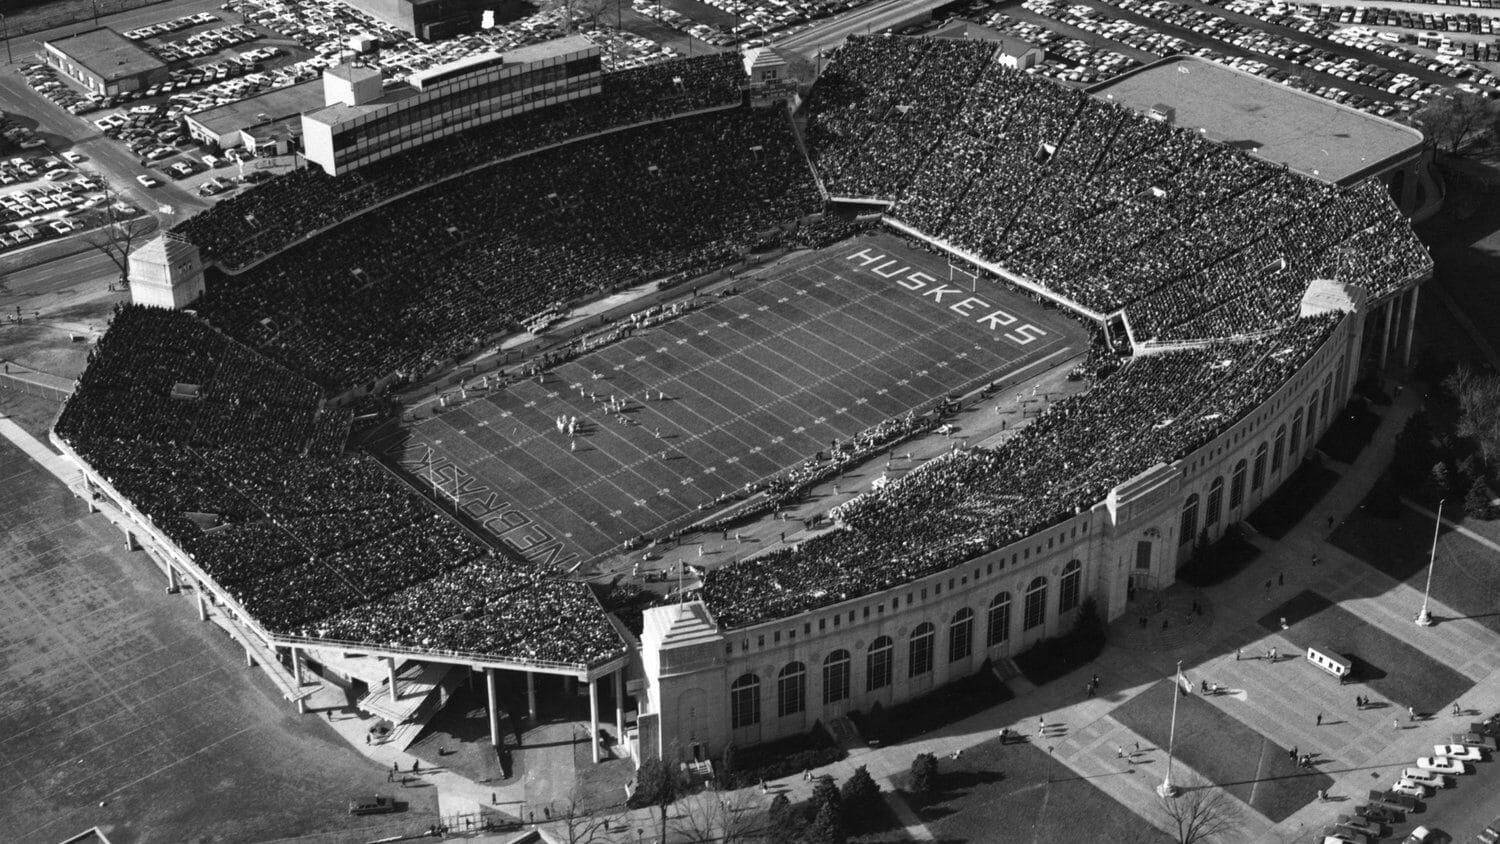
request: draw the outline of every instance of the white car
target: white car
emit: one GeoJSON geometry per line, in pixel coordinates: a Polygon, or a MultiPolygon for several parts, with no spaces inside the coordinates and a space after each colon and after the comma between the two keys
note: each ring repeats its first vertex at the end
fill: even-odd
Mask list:
{"type": "Polygon", "coordinates": [[[1398,780],[1392,787],[1391,790],[1397,793],[1402,794],[1416,798],[1425,798],[1427,794],[1427,788],[1423,785],[1409,779],[1403,778],[1398,780]]]}
{"type": "Polygon", "coordinates": [[[142,175],[137,176],[137,180],[143,187],[150,188],[158,187],[161,183],[159,180],[150,175],[142,175]]]}
{"type": "Polygon", "coordinates": [[[87,160],[86,156],[76,152],[65,152],[63,155],[66,160],[73,163],[81,163],[87,160]]]}
{"type": "Polygon", "coordinates": [[[1466,773],[1466,766],[1462,761],[1440,756],[1438,757],[1421,757],[1416,762],[1416,768],[1438,774],[1457,775],[1466,773]]]}
{"type": "Polygon", "coordinates": [[[1452,759],[1463,761],[1479,761],[1483,758],[1479,748],[1458,744],[1434,745],[1434,756],[1445,756],[1452,759]]]}
{"type": "Polygon", "coordinates": [[[1425,771],[1411,767],[1401,770],[1400,778],[1434,789],[1439,789],[1447,787],[1447,779],[1441,775],[1429,771],[1425,771]]]}

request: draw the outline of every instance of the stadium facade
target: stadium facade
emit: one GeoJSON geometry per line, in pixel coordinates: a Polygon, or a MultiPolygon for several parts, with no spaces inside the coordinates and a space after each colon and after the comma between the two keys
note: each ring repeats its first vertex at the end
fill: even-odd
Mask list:
{"type": "MultiPolygon", "coordinates": [[[[1337,323],[1285,378],[1252,407],[1237,407],[1234,421],[1176,458],[1139,471],[1072,515],[935,571],[809,609],[751,617],[726,615],[708,598],[647,610],[639,644],[616,622],[619,639],[633,652],[592,661],[558,662],[351,641],[333,642],[271,630],[164,532],[63,436],[53,440],[81,469],[80,495],[111,503],[130,544],[147,544],[175,587],[184,576],[196,582],[201,615],[208,599],[223,606],[246,632],[246,654],[270,650],[299,676],[309,652],[353,654],[384,661],[395,698],[397,664],[407,661],[478,668],[490,679],[492,728],[499,743],[493,693],[495,671],[564,675],[589,684],[595,731],[599,721],[599,685],[612,683],[621,743],[630,745],[623,718],[634,695],[638,757],[704,757],[719,753],[727,743],[752,744],[804,732],[816,722],[913,699],[1067,630],[1090,598],[1107,621],[1127,614],[1133,593],[1169,587],[1197,542],[1215,540],[1281,487],[1348,401],[1364,365],[1383,366],[1396,354],[1408,359],[1419,285],[1431,268],[1425,270],[1369,295],[1354,278],[1314,279],[1292,301],[1291,318],[1325,317],[1337,323]]],[[[522,88],[557,101],[598,91],[598,53],[562,45],[532,62],[498,61],[436,69],[417,82],[418,95],[385,105],[338,103],[303,120],[309,155],[332,175],[530,107],[505,110],[522,88]],[[481,100],[498,109],[461,120],[451,110],[481,100]],[[305,128],[317,124],[321,141],[305,128]]],[[[1209,341],[1247,342],[1275,327],[1261,326],[1244,336],[1135,344],[1138,358],[1204,348],[1209,341]]],[[[983,263],[890,217],[887,223],[971,263],[983,263]]],[[[369,79],[349,78],[351,100],[369,79]]],[[[1046,294],[1045,280],[1035,280],[1030,289],[1046,294]]],[[[1253,266],[1264,275],[1273,265],[1253,266]]]]}

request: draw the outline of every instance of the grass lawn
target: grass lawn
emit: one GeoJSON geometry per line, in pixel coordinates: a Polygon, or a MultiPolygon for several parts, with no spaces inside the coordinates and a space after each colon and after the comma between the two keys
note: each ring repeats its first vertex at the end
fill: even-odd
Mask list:
{"type": "Polygon", "coordinates": [[[1310,508],[1337,482],[1340,475],[1324,467],[1308,462],[1302,464],[1282,485],[1274,494],[1260,505],[1247,519],[1257,531],[1273,539],[1280,539],[1286,536],[1307,513],[1310,508]]]}
{"type": "Polygon", "coordinates": [[[939,758],[939,791],[931,795],[913,795],[907,791],[909,774],[903,773],[893,778],[907,802],[939,842],[985,842],[1001,840],[1166,842],[1170,840],[1156,828],[1040,748],[1026,742],[1001,743],[998,737],[965,750],[960,759],[939,758]]]}
{"type": "MultiPolygon", "coordinates": [[[[1285,617],[1290,627],[1281,633],[1298,647],[1298,652],[1290,655],[1302,660],[1307,646],[1315,644],[1329,648],[1354,662],[1349,695],[1359,694],[1361,685],[1402,707],[1412,707],[1418,712],[1434,712],[1472,687],[1473,681],[1408,644],[1390,635],[1316,593],[1304,591],[1259,619],[1260,626],[1268,630],[1280,630],[1280,618],[1285,617]]],[[[1320,669],[1307,664],[1302,670],[1322,674],[1320,669]]],[[[1327,676],[1328,683],[1337,683],[1333,677],[1327,676]]]]}
{"type": "MultiPolygon", "coordinates": [[[[1381,571],[1420,590],[1424,588],[1433,534],[1433,520],[1403,506],[1396,519],[1382,519],[1363,508],[1351,514],[1333,535],[1334,544],[1381,571]]],[[[1471,618],[1500,633],[1500,565],[1496,565],[1496,553],[1463,535],[1445,527],[1439,538],[1432,580],[1432,598],[1455,611],[1461,617],[1471,618]]]]}
{"type": "MultiPolygon", "coordinates": [[[[1273,822],[1279,822],[1316,798],[1318,790],[1331,788],[1334,780],[1319,772],[1300,769],[1288,756],[1288,751],[1196,694],[1178,696],[1174,752],[1177,759],[1214,784],[1227,791],[1273,822]]],[[[1161,680],[1110,713],[1113,718],[1158,747],[1167,747],[1174,685],[1171,680],[1161,680]]]]}

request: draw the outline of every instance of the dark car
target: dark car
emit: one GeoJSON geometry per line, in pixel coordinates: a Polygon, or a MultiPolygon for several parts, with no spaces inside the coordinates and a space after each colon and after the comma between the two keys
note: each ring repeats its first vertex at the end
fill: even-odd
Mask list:
{"type": "Polygon", "coordinates": [[[348,810],[350,815],[365,815],[390,813],[396,811],[396,804],[392,798],[384,795],[375,794],[359,797],[350,801],[348,810]]]}
{"type": "Polygon", "coordinates": [[[1377,804],[1357,805],[1354,809],[1355,814],[1372,821],[1387,824],[1393,824],[1401,821],[1405,813],[1385,805],[1377,804]]]}
{"type": "Polygon", "coordinates": [[[1496,750],[1497,743],[1495,737],[1476,731],[1464,733],[1455,733],[1450,736],[1451,743],[1492,751],[1496,750]]]}
{"type": "Polygon", "coordinates": [[[1418,801],[1411,796],[1390,790],[1379,792],[1371,790],[1368,795],[1371,803],[1379,803],[1406,812],[1411,812],[1417,807],[1418,801]]]}

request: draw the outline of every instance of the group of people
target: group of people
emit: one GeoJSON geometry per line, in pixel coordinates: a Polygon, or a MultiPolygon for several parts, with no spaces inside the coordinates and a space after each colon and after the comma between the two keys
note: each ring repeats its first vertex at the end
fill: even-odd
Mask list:
{"type": "Polygon", "coordinates": [[[598,602],[583,584],[564,580],[559,573],[493,553],[368,456],[344,454],[350,411],[325,408],[317,386],[211,330],[184,312],[129,306],[120,308],[58,420],[56,430],[98,473],[262,625],[274,633],[360,644],[444,650],[574,664],[595,664],[624,650],[598,602]]]}
{"type": "Polygon", "coordinates": [[[236,276],[213,276],[198,310],[212,325],[310,378],[332,395],[397,373],[416,378],[481,348],[498,334],[519,330],[526,317],[653,279],[699,274],[733,263],[769,230],[777,231],[819,210],[819,194],[784,112],[734,109],[684,117],[554,149],[486,168],[394,202],[282,252],[236,276]]]}
{"type": "Polygon", "coordinates": [[[808,144],[831,196],[889,200],[892,215],[930,235],[1021,275],[1100,315],[1124,310],[1137,340],[1202,340],[1261,330],[1293,318],[1309,281],[1320,277],[1361,284],[1376,298],[1430,269],[1430,260],[1380,183],[1370,180],[1346,189],[1302,175],[1111,102],[998,64],[993,42],[854,36],[835,53],[809,98],[808,144]]]}
{"type": "Polygon", "coordinates": [[[1138,358],[1085,392],[1057,403],[996,448],[961,448],[840,506],[841,528],[808,540],[796,548],[778,550],[712,570],[704,579],[703,594],[716,619],[729,628],[794,614],[888,588],[1010,544],[1084,512],[1107,496],[1110,489],[1158,463],[1177,460],[1232,426],[1273,394],[1320,346],[1338,324],[1338,314],[1303,318],[1250,342],[1225,341],[1192,349],[1138,358]]]}
{"type": "Polygon", "coordinates": [[[602,74],[601,94],[528,112],[439,140],[336,178],[312,166],[282,175],[178,224],[173,230],[201,248],[205,261],[219,261],[230,267],[241,267],[261,256],[277,252],[308,233],[334,224],[354,213],[396,195],[501,158],[610,129],[738,101],[743,73],[736,53],[717,53],[602,74]]]}

